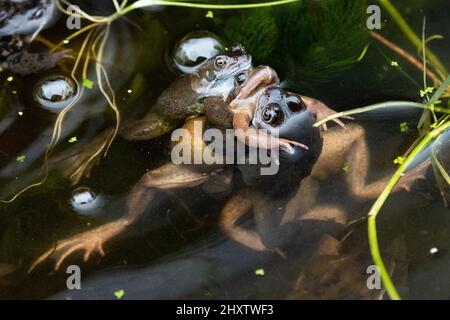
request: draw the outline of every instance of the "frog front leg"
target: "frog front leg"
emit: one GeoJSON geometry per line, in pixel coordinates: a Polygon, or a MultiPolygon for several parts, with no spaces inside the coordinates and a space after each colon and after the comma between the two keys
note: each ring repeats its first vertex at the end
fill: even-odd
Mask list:
{"type": "MultiPolygon", "coordinates": [[[[317,121],[320,121],[326,118],[335,114],[337,112],[330,108],[324,103],[316,99],[305,96],[302,95],[301,97],[303,101],[304,101],[306,105],[308,110],[316,115],[317,121]]],[[[334,122],[340,126],[344,128],[345,128],[345,124],[340,120],[338,119],[333,119],[334,122]]],[[[349,116],[342,116],[342,118],[353,120],[353,118],[349,116]]],[[[327,125],[325,122],[322,126],[323,130],[327,130],[327,125]]]]}
{"type": "Polygon", "coordinates": [[[155,112],[151,111],[143,119],[137,120],[133,120],[135,119],[124,121],[122,124],[119,131],[119,135],[123,138],[128,141],[141,141],[150,140],[163,135],[170,132],[183,123],[176,123],[172,121],[169,121],[159,114],[155,112]]]}
{"type": "Polygon", "coordinates": [[[200,185],[209,179],[209,175],[201,171],[196,171],[187,166],[180,166],[172,164],[168,164],[146,173],[133,188],[127,200],[127,212],[124,217],[116,221],[111,222],[96,228],[73,236],[67,239],[58,242],[55,247],[48,250],[33,262],[28,271],[29,273],[33,270],[40,264],[52,256],[56,257],[55,270],[58,270],[64,261],[72,254],[77,251],[84,251],[84,255],[83,259],[86,263],[93,253],[98,253],[102,256],[105,255],[104,244],[121,234],[137,221],[151,203],[158,191],[164,189],[190,188],[200,185]]]}
{"type": "Polygon", "coordinates": [[[114,134],[114,128],[108,128],[102,132],[87,144],[81,144],[60,153],[50,158],[50,164],[56,165],[62,163],[63,171],[63,176],[69,180],[74,185],[78,183],[83,177],[89,178],[92,169],[100,160],[100,159],[104,154],[110,140],[109,138],[114,134]]]}

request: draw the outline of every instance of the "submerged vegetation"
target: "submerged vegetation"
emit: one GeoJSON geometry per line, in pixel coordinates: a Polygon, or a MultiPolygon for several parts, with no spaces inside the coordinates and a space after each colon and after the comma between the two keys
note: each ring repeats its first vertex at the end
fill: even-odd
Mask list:
{"type": "Polygon", "coordinates": [[[366,11],[367,5],[366,1],[357,0],[341,1],[332,0],[314,3],[296,4],[290,4],[287,10],[281,12],[275,8],[267,8],[242,12],[228,23],[225,32],[228,40],[244,44],[255,57],[258,63],[272,63],[276,69],[285,73],[295,88],[301,89],[326,81],[330,81],[354,64],[368,42],[368,31],[365,26],[367,17],[366,11]]]}

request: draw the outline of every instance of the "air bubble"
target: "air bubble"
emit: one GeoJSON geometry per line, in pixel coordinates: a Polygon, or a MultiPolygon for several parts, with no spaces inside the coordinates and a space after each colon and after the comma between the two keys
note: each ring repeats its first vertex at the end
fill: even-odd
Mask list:
{"type": "Polygon", "coordinates": [[[83,215],[92,216],[97,216],[99,211],[102,207],[104,202],[102,196],[98,194],[88,187],[79,187],[73,191],[70,200],[70,204],[73,210],[79,214],[83,215]]]}
{"type": "Polygon", "coordinates": [[[37,103],[43,108],[50,111],[55,112],[59,112],[70,104],[75,98],[77,90],[76,83],[70,78],[65,76],[57,75],[55,76],[50,76],[40,80],[35,87],[34,94],[34,98],[37,103]]]}
{"type": "Polygon", "coordinates": [[[188,34],[179,41],[174,50],[173,61],[178,70],[184,73],[192,73],[205,61],[223,51],[224,47],[219,37],[212,33],[207,31],[196,31],[188,34]]]}

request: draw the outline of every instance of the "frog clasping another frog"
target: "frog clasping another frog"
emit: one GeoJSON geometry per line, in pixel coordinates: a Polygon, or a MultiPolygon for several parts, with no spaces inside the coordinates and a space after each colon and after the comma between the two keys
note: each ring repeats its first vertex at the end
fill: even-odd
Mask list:
{"type": "MultiPolygon", "coordinates": [[[[188,119],[205,114],[205,108],[214,109],[212,108],[222,109],[234,97],[236,88],[246,82],[248,72],[252,69],[251,56],[247,54],[241,45],[237,45],[208,59],[195,68],[191,73],[181,75],[166,89],[161,93],[156,102],[142,119],[124,121],[121,125],[119,135],[127,141],[137,141],[150,140],[168,133],[182,125],[188,119]]],[[[64,160],[69,163],[63,175],[71,180],[72,184],[76,184],[84,177],[89,177],[90,172],[103,153],[98,151],[110,135],[114,129],[110,128],[105,130],[87,145],[81,145],[80,147],[71,149],[53,158],[54,163],[64,160]]]]}
{"type": "MultiPolygon", "coordinates": [[[[224,108],[226,116],[189,119],[183,127],[191,131],[196,121],[200,121],[203,127],[207,121],[218,127],[226,128],[231,126],[247,128],[252,124],[256,129],[266,129],[270,133],[275,131],[280,134],[280,138],[294,144],[280,152],[280,172],[274,176],[265,176],[255,175],[255,170],[247,165],[239,165],[239,171],[243,174],[244,180],[251,188],[245,188],[232,197],[222,211],[220,222],[221,228],[235,240],[253,249],[261,251],[268,249],[259,234],[242,228],[236,225],[237,219],[252,210],[255,214],[258,228],[263,225],[275,210],[285,211],[298,186],[300,180],[306,181],[324,179],[342,168],[341,163],[346,160],[355,160],[359,156],[365,145],[363,130],[358,125],[328,131],[323,134],[324,144],[323,151],[320,128],[313,127],[314,122],[333,111],[318,101],[274,87],[279,78],[273,76],[274,71],[266,67],[260,67],[253,71],[231,104],[231,119],[224,108]],[[273,74],[266,78],[266,71],[273,74]],[[244,121],[237,121],[243,115],[244,121]]],[[[170,163],[145,174],[130,192],[127,203],[127,213],[123,218],[77,235],[57,243],[56,248],[48,250],[31,265],[30,271],[52,255],[58,256],[54,269],[58,269],[66,258],[76,251],[84,250],[84,262],[95,252],[104,255],[103,244],[124,231],[137,220],[151,203],[159,189],[189,188],[219,181],[218,185],[224,189],[231,185],[230,171],[227,167],[214,165],[177,165],[170,163]]],[[[383,182],[366,186],[367,160],[358,159],[359,164],[349,180],[351,189],[371,197],[383,182]]],[[[311,195],[299,200],[311,206],[311,195]]],[[[307,193],[306,186],[303,182],[299,194],[307,193]]],[[[285,214],[282,224],[293,218],[285,214]]],[[[210,113],[211,109],[205,105],[206,114],[210,113]]],[[[204,148],[202,140],[197,146],[204,148]]],[[[249,143],[250,139],[244,139],[243,143],[249,143]]]]}

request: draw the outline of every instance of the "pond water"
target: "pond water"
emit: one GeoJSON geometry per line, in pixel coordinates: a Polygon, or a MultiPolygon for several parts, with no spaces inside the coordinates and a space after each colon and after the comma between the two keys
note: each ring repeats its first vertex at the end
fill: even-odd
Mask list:
{"type": "MultiPolygon", "coordinates": [[[[316,215],[309,219],[296,219],[269,231],[263,237],[271,250],[259,253],[235,241],[220,229],[220,213],[232,196],[242,191],[244,183],[237,172],[230,195],[216,198],[204,192],[201,187],[160,191],[140,220],[126,232],[106,243],[104,257],[95,254],[85,263],[81,252],[70,255],[57,272],[53,270],[55,260],[49,259],[28,274],[30,264],[58,241],[117,219],[126,213],[127,196],[143,174],[170,161],[170,134],[150,141],[130,142],[117,138],[89,176],[74,186],[63,177],[64,161],[51,162],[45,183],[23,193],[11,203],[0,205],[0,298],[116,299],[115,292],[124,290],[124,299],[174,299],[185,298],[208,299],[372,299],[387,298],[382,290],[367,290],[367,267],[373,264],[368,244],[366,221],[357,219],[366,216],[374,200],[355,197],[346,187],[347,167],[332,179],[322,181],[315,202],[316,215]],[[81,290],[66,290],[66,267],[77,264],[82,270],[81,290]],[[330,212],[336,212],[352,225],[345,227],[336,221],[324,218],[330,212]]],[[[113,22],[103,58],[122,118],[141,118],[178,75],[172,59],[176,46],[188,33],[207,30],[218,37],[202,43],[207,53],[216,50],[220,43],[230,46],[240,41],[253,57],[254,65],[265,64],[275,68],[286,88],[321,100],[338,112],[390,100],[421,101],[419,92],[423,85],[422,72],[368,35],[365,24],[367,3],[362,0],[352,0],[342,4],[333,0],[291,4],[267,9],[219,11],[215,10],[159,7],[134,11],[113,22]],[[368,42],[369,48],[361,61],[355,62],[368,42]]],[[[389,197],[378,218],[378,236],[385,263],[402,298],[448,299],[450,295],[450,236],[450,216],[429,169],[425,180],[418,181],[411,192],[398,192],[389,197]]],[[[0,74],[0,194],[5,200],[43,177],[43,161],[59,111],[69,104],[78,89],[69,76],[73,60],[65,59],[49,70],[26,76],[12,75],[6,70],[0,74]]],[[[371,117],[358,117],[353,121],[363,126],[368,149],[359,155],[369,160],[368,181],[373,182],[395,172],[394,159],[406,152],[417,137],[416,125],[421,112],[379,113],[371,117]],[[400,124],[407,125],[410,130],[400,130],[400,124]]],[[[60,142],[51,155],[83,145],[114,124],[115,116],[98,90],[95,72],[90,70],[84,83],[84,94],[64,120],[60,142]]],[[[426,35],[442,35],[445,39],[430,41],[430,47],[448,68],[450,5],[448,0],[397,0],[394,4],[419,35],[426,15],[426,35]]],[[[416,51],[386,11],[382,10],[382,35],[413,55],[416,51]]],[[[53,25],[40,33],[40,37],[56,44],[70,34],[64,16],[60,15],[53,25]]],[[[111,1],[73,1],[90,14],[106,16],[114,11],[111,1]]],[[[240,227],[260,232],[254,216],[249,214],[238,221],[240,227]]],[[[79,51],[83,38],[76,38],[64,46],[79,51]]],[[[46,46],[37,39],[31,45],[30,51],[46,51],[46,46]]],[[[302,209],[301,195],[289,208],[295,213],[302,209]]],[[[277,224],[282,216],[278,210],[267,224],[277,224]]]]}

